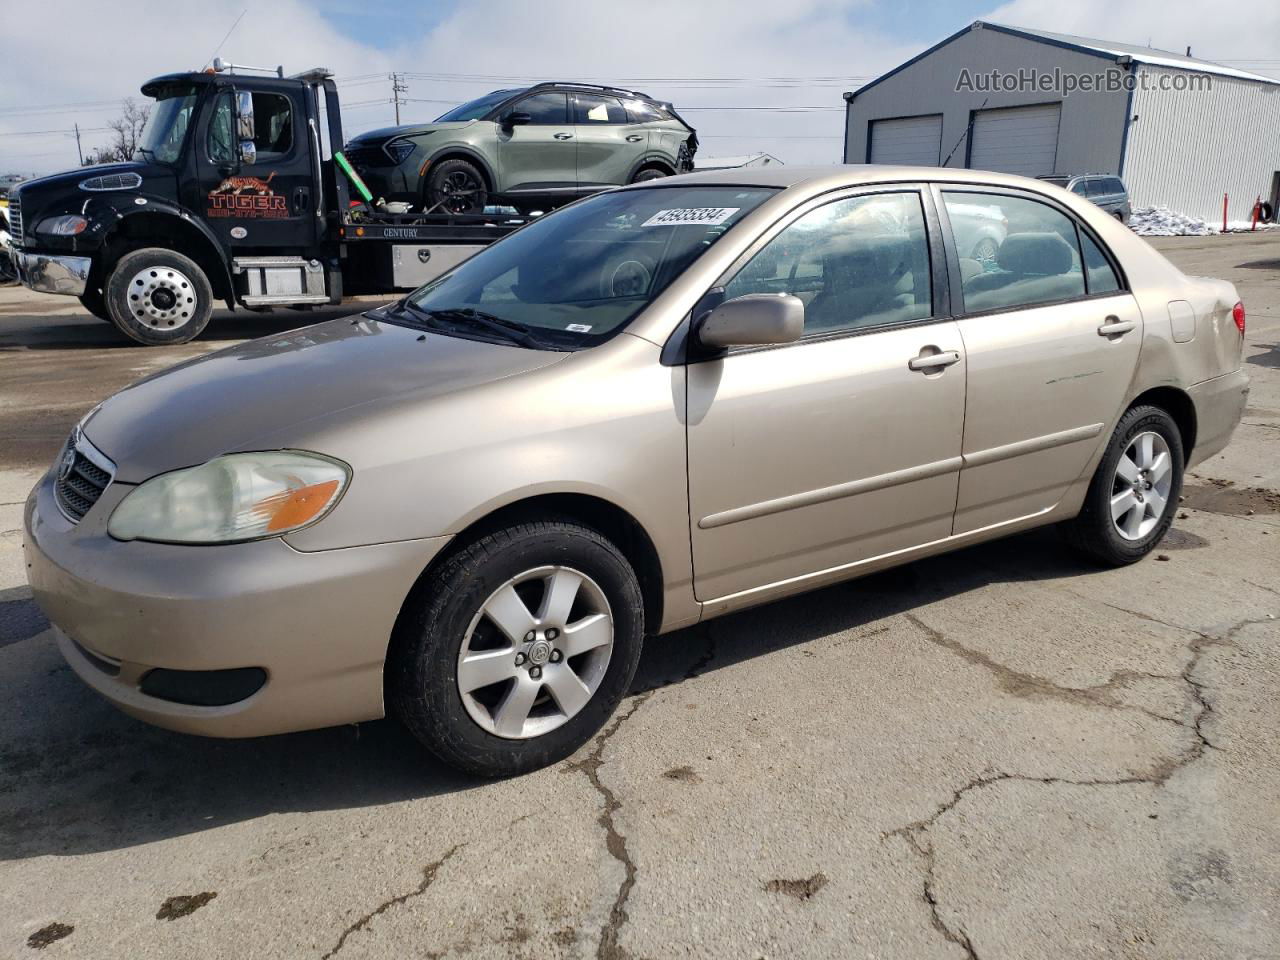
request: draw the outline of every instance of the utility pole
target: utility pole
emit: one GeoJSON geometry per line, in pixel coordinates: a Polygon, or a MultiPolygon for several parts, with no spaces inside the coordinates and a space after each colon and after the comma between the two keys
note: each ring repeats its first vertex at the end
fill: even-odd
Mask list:
{"type": "Polygon", "coordinates": [[[81,144],[80,132],[78,127],[78,123],[74,124],[75,135],[77,143],[77,149],[81,166],[84,166],[84,159],[81,144]]]}
{"type": "Polygon", "coordinates": [[[407,84],[403,83],[402,79],[398,73],[392,73],[390,77],[392,84],[393,99],[395,107],[395,122],[397,126],[400,125],[400,105],[401,103],[400,94],[408,91],[407,84]]]}

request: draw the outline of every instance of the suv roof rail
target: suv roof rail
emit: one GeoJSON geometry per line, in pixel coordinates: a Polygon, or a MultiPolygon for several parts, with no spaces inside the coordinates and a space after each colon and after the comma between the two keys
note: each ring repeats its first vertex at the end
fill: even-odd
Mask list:
{"type": "Polygon", "coordinates": [[[655,99],[647,94],[642,92],[619,87],[581,82],[548,81],[533,85],[528,90],[551,88],[566,88],[606,92],[611,94],[642,98],[648,100],[655,99]]]}

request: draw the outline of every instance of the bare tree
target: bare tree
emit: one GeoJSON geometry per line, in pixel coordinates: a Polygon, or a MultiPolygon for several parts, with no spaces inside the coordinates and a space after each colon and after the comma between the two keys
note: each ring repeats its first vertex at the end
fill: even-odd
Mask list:
{"type": "Polygon", "coordinates": [[[126,98],[122,103],[122,114],[107,124],[112,133],[112,144],[98,148],[85,158],[85,165],[123,161],[133,159],[151,108],[150,103],[139,105],[131,98],[126,98]]]}

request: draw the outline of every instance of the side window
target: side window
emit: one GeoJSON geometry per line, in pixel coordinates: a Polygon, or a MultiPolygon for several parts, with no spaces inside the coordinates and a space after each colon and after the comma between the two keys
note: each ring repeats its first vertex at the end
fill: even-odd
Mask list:
{"type": "Polygon", "coordinates": [[[627,115],[620,102],[614,98],[578,94],[575,98],[575,124],[627,124],[627,115]]]}
{"type": "Polygon", "coordinates": [[[232,97],[229,92],[218,95],[208,128],[207,149],[209,160],[214,163],[232,163],[236,155],[233,136],[233,118],[232,97]]]}
{"type": "Polygon", "coordinates": [[[1125,194],[1127,191],[1122,181],[1117,178],[1108,178],[1105,182],[1107,188],[1107,192],[1114,194],[1125,194]]]}
{"type": "Polygon", "coordinates": [[[795,295],[806,304],[805,335],[927,319],[933,313],[928,242],[920,197],[915,191],[861,196],[829,203],[802,216],[779,233],[742,268],[726,286],[727,299],[753,293],[783,293],[795,295]]]}
{"type": "Polygon", "coordinates": [[[568,121],[567,96],[563,93],[544,93],[529,97],[521,101],[513,108],[513,112],[524,112],[530,115],[530,125],[565,125],[568,121]]]}
{"type": "Polygon", "coordinates": [[[1104,178],[1092,178],[1089,182],[1089,196],[1093,197],[1100,196],[1104,196],[1112,192],[1109,179],[1104,178]]]}
{"type": "Polygon", "coordinates": [[[629,122],[638,124],[661,121],[668,118],[658,108],[651,104],[636,100],[627,100],[624,104],[628,116],[629,122]]]}
{"type": "Polygon", "coordinates": [[[1089,181],[1085,179],[1082,179],[1075,182],[1070,188],[1071,192],[1079,196],[1087,196],[1089,192],[1089,181]]]}
{"type": "Polygon", "coordinates": [[[1014,196],[944,190],[943,196],[954,242],[960,262],[964,308],[969,312],[1014,308],[1081,297],[1086,291],[1074,221],[1047,204],[1014,196]]]}
{"type": "Polygon", "coordinates": [[[288,97],[278,94],[253,92],[253,101],[255,124],[254,144],[260,158],[264,155],[271,159],[279,159],[291,151],[293,144],[293,132],[291,103],[288,97]]]}
{"type": "Polygon", "coordinates": [[[1088,291],[1090,295],[1094,295],[1119,291],[1121,286],[1114,269],[1099,247],[1088,235],[1081,231],[1080,236],[1085,270],[1087,274],[1088,291]]]}

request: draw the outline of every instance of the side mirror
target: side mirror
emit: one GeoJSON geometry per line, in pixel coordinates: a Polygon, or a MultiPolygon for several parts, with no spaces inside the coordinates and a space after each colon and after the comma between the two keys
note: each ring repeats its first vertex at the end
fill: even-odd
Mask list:
{"type": "Polygon", "coordinates": [[[253,140],[241,140],[238,148],[240,163],[246,165],[252,165],[256,163],[256,147],[253,140]]]}
{"type": "Polygon", "coordinates": [[[714,348],[737,346],[786,344],[796,341],[802,336],[804,327],[804,305],[796,296],[781,294],[748,294],[722,303],[705,316],[697,326],[696,335],[698,342],[704,346],[714,348]]]}
{"type": "Polygon", "coordinates": [[[236,91],[236,139],[242,141],[255,139],[255,125],[252,93],[248,91],[236,91]]]}
{"type": "Polygon", "coordinates": [[[502,126],[507,130],[519,125],[526,125],[530,123],[532,119],[531,115],[525,112],[513,112],[505,115],[502,119],[502,126]]]}

